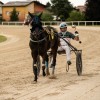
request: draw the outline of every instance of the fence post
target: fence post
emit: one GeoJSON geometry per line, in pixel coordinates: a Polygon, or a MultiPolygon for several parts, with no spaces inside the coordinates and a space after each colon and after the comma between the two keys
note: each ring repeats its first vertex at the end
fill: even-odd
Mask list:
{"type": "Polygon", "coordinates": [[[45,22],[43,22],[43,23],[45,27],[45,22]]]}
{"type": "Polygon", "coordinates": [[[78,27],[80,24],[79,23],[81,22],[78,21],[78,27]]]}
{"type": "Polygon", "coordinates": [[[86,20],[85,22],[85,27],[86,25],[86,20]]]}
{"type": "Polygon", "coordinates": [[[73,21],[72,24],[73,26],[73,21]]]}
{"type": "Polygon", "coordinates": [[[94,26],[94,20],[92,23],[92,26],[94,26]]]}

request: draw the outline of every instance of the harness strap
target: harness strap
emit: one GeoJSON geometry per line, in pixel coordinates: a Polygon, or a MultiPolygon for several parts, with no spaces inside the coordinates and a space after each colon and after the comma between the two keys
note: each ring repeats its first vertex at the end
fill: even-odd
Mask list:
{"type": "Polygon", "coordinates": [[[53,40],[54,38],[54,32],[52,28],[51,30],[51,36],[53,40]]]}
{"type": "Polygon", "coordinates": [[[31,43],[32,42],[39,43],[45,40],[46,40],[47,37],[44,37],[43,39],[36,41],[30,38],[31,43]]]}
{"type": "Polygon", "coordinates": [[[53,29],[49,30],[50,29],[46,29],[44,30],[48,33],[49,37],[49,40],[53,40],[54,38],[54,33],[53,29]]]}

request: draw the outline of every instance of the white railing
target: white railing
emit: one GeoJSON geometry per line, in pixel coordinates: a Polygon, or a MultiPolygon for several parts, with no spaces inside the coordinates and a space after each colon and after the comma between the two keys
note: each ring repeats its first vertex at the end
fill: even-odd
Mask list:
{"type": "MultiPolygon", "coordinates": [[[[69,25],[73,25],[82,26],[88,26],[88,25],[92,26],[96,25],[100,25],[100,21],[69,21],[65,22],[69,25]]],[[[1,22],[0,25],[24,25],[24,22],[8,22],[4,21],[6,22],[1,22]]],[[[43,23],[42,21],[43,25],[46,25],[44,26],[49,25],[58,25],[62,22],[60,21],[43,21],[43,23]]]]}
{"type": "MultiPolygon", "coordinates": [[[[86,26],[91,25],[92,26],[96,25],[100,25],[100,21],[67,21],[66,23],[69,25],[73,25],[82,26],[86,26]]],[[[60,21],[47,21],[43,22],[43,25],[58,25],[62,22],[60,21]]]]}
{"type": "Polygon", "coordinates": [[[0,24],[2,25],[23,25],[25,23],[21,22],[9,22],[5,21],[0,24]]]}

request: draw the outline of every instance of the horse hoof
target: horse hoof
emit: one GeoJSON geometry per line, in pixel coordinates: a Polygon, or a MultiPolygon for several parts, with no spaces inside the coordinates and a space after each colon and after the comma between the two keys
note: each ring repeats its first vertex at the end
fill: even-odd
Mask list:
{"type": "Polygon", "coordinates": [[[46,76],[45,72],[44,74],[43,72],[43,76],[46,76]]]}
{"type": "Polygon", "coordinates": [[[47,76],[51,74],[50,73],[47,69],[46,74],[47,76]]]}
{"type": "Polygon", "coordinates": [[[53,68],[53,65],[51,63],[50,68],[53,68]]]}
{"type": "Polygon", "coordinates": [[[32,84],[37,84],[37,81],[33,80],[35,81],[32,81],[32,84]]]}
{"type": "Polygon", "coordinates": [[[50,79],[56,79],[58,78],[54,75],[53,75],[48,78],[50,79]]]}
{"type": "Polygon", "coordinates": [[[51,74],[48,72],[47,75],[48,76],[51,74]]]}

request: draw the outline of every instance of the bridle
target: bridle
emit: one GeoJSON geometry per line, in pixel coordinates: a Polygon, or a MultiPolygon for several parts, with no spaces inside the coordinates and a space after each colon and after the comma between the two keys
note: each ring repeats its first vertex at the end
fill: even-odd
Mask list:
{"type": "Polygon", "coordinates": [[[29,30],[31,30],[30,37],[30,41],[36,43],[40,43],[47,40],[47,36],[49,35],[43,35],[45,36],[41,35],[41,34],[45,32],[46,31],[42,28],[41,24],[42,25],[41,21],[38,16],[34,16],[34,18],[32,15],[31,17],[27,19],[28,23],[33,27],[29,30]],[[40,39],[40,35],[43,36],[41,38],[43,39],[40,39]]]}

